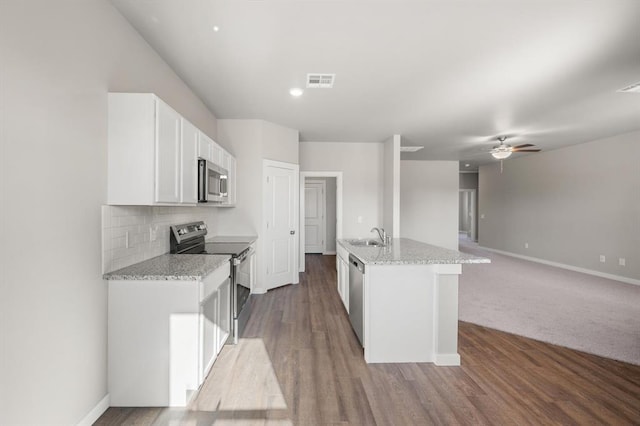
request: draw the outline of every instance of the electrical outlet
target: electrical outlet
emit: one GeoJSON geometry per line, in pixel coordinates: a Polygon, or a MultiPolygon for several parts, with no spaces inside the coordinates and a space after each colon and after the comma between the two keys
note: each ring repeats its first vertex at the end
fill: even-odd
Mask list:
{"type": "Polygon", "coordinates": [[[149,229],[149,233],[150,241],[152,242],[157,240],[157,227],[150,227],[149,229]]]}
{"type": "Polygon", "coordinates": [[[483,215],[482,213],[480,216],[481,219],[484,219],[485,217],[484,213],[483,215]]]}
{"type": "Polygon", "coordinates": [[[626,259],[624,258],[619,258],[619,266],[626,266],[626,259]]]}
{"type": "Polygon", "coordinates": [[[527,243],[524,244],[525,249],[528,249],[529,248],[529,244],[527,243]]]}
{"type": "Polygon", "coordinates": [[[358,216],[357,219],[357,223],[363,223],[363,218],[362,216],[358,216]]]}
{"type": "Polygon", "coordinates": [[[606,262],[606,258],[605,255],[601,255],[600,254],[599,259],[601,263],[605,263],[606,262]]]}

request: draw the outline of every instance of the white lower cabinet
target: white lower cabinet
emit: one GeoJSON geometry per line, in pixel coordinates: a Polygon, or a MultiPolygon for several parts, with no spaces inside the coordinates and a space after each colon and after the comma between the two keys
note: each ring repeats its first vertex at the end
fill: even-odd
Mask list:
{"type": "Polygon", "coordinates": [[[348,257],[350,253],[339,244],[338,243],[337,248],[336,266],[337,268],[337,289],[345,308],[349,313],[349,266],[348,257]]]}
{"type": "Polygon", "coordinates": [[[109,280],[108,322],[108,384],[111,406],[185,406],[204,380],[229,335],[231,319],[230,280],[230,265],[226,262],[201,280],[187,281],[109,280]]]}
{"type": "Polygon", "coordinates": [[[217,271],[206,277],[204,281],[200,313],[200,324],[202,347],[199,358],[199,374],[200,382],[204,381],[219,352],[220,352],[230,334],[231,314],[230,284],[229,273],[226,274],[225,280],[223,271],[217,271]],[[207,289],[215,289],[208,292],[207,289]]]}

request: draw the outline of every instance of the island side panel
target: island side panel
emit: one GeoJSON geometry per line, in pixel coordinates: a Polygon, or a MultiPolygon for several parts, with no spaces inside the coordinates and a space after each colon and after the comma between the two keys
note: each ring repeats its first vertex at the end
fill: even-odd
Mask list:
{"type": "Polygon", "coordinates": [[[461,265],[437,265],[437,270],[434,290],[435,296],[435,327],[434,350],[435,354],[434,363],[440,366],[456,366],[460,365],[460,357],[457,351],[458,341],[458,281],[461,270],[461,265]]]}
{"type": "Polygon", "coordinates": [[[366,363],[409,362],[434,362],[434,328],[435,324],[434,297],[435,276],[436,266],[432,265],[366,265],[364,288],[364,321],[364,354],[366,363]]]}

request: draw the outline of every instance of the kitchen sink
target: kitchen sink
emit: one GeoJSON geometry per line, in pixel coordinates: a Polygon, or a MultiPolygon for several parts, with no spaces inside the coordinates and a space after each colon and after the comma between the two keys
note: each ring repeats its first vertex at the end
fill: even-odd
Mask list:
{"type": "Polygon", "coordinates": [[[383,246],[382,242],[375,240],[365,239],[361,239],[363,240],[348,240],[349,244],[356,246],[372,246],[379,247],[383,246]]]}

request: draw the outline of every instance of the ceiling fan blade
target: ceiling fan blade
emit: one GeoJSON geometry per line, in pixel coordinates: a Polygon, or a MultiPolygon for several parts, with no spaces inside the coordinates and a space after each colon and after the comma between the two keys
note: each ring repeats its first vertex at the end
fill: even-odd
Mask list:
{"type": "Polygon", "coordinates": [[[512,148],[517,149],[522,148],[536,146],[532,144],[522,144],[520,145],[515,146],[512,148]]]}
{"type": "Polygon", "coordinates": [[[540,149],[513,149],[512,152],[539,152],[542,150],[540,149]]]}

